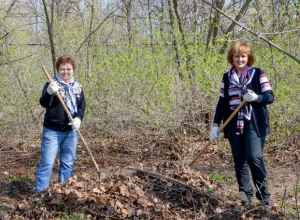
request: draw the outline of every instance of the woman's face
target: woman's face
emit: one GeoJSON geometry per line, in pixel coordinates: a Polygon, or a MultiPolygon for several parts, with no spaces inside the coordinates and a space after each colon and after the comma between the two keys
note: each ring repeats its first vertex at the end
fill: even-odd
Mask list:
{"type": "Polygon", "coordinates": [[[60,64],[58,72],[59,77],[64,80],[67,84],[69,84],[73,75],[74,75],[73,66],[69,63],[63,63],[65,64],[60,64]]]}
{"type": "Polygon", "coordinates": [[[239,73],[243,71],[246,66],[248,62],[248,55],[245,53],[235,53],[233,56],[233,61],[234,65],[239,73]]]}

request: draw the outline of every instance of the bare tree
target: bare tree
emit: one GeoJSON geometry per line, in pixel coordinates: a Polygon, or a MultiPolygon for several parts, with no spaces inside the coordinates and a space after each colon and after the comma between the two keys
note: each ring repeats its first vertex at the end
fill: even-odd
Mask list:
{"type": "Polygon", "coordinates": [[[123,8],[125,13],[126,19],[126,24],[128,36],[128,42],[129,48],[131,47],[132,43],[132,23],[131,18],[132,8],[133,10],[132,5],[132,0],[121,0],[124,6],[124,8],[123,8]]]}
{"type": "Polygon", "coordinates": [[[152,6],[150,4],[150,0],[147,0],[148,16],[149,23],[150,35],[150,42],[152,53],[154,52],[153,41],[153,27],[151,14],[151,10],[152,6]]]}
{"type": "MultiPolygon", "coordinates": [[[[211,37],[212,39],[212,44],[215,45],[216,43],[216,38],[217,38],[220,21],[220,14],[218,11],[211,9],[210,18],[209,29],[206,42],[206,52],[210,43],[211,37]]],[[[216,7],[222,9],[224,5],[225,1],[226,0],[214,0],[213,3],[216,7]]]]}
{"type": "MultiPolygon", "coordinates": [[[[87,66],[86,77],[89,77],[90,67],[90,60],[92,44],[91,38],[90,37],[87,41],[87,52],[86,56],[87,62],[87,66]]],[[[91,34],[93,29],[93,25],[95,12],[95,2],[96,1],[92,0],[90,4],[91,9],[90,10],[90,15],[89,30],[89,34],[91,34]]]]}
{"type": "Polygon", "coordinates": [[[215,6],[213,5],[209,2],[205,0],[202,1],[209,5],[213,8],[215,9],[229,19],[234,22],[239,26],[246,30],[252,34],[256,36],[275,48],[280,51],[287,55],[299,63],[300,63],[300,59],[283,49],[277,45],[270,41],[264,37],[261,36],[261,34],[256,32],[251,29],[244,26],[230,17],[215,6]]]}
{"type": "MultiPolygon", "coordinates": [[[[233,21],[226,31],[225,34],[226,39],[223,44],[221,48],[220,53],[223,54],[225,50],[226,49],[228,44],[229,38],[228,36],[230,32],[232,32],[234,28],[236,25],[235,21],[234,23],[233,21]]],[[[247,9],[249,5],[252,1],[253,0],[246,0],[245,4],[243,6],[237,15],[234,20],[237,21],[239,21],[247,9]]],[[[218,8],[223,9],[221,8],[217,6],[218,8]]]]}
{"type": "MultiPolygon", "coordinates": [[[[215,47],[216,41],[216,40],[218,33],[220,22],[220,14],[219,12],[215,12],[215,15],[213,20],[212,33],[212,43],[215,47]]],[[[221,8],[219,9],[223,9],[223,8],[225,1],[226,0],[216,0],[215,3],[216,7],[221,8]]]]}
{"type": "Polygon", "coordinates": [[[53,73],[55,76],[56,72],[55,64],[56,62],[56,54],[54,41],[53,36],[53,31],[52,27],[53,23],[53,13],[54,1],[52,1],[51,6],[51,11],[52,15],[51,18],[49,16],[47,6],[45,0],[42,0],[43,2],[45,14],[47,26],[48,34],[50,42],[51,51],[53,67],[53,73]],[[51,21],[49,20],[51,19],[51,21]]]}
{"type": "MultiPolygon", "coordinates": [[[[180,69],[181,65],[179,51],[179,43],[176,37],[175,19],[173,10],[174,10],[173,2],[170,0],[168,0],[168,8],[170,20],[170,28],[171,34],[173,39],[172,40],[173,47],[175,52],[175,56],[178,69],[180,69]]],[[[180,78],[183,78],[183,74],[179,71],[179,74],[180,78]]]]}

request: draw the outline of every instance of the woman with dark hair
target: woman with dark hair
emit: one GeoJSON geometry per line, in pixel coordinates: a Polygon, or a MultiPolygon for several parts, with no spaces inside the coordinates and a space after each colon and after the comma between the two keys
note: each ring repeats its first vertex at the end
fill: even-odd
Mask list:
{"type": "Polygon", "coordinates": [[[76,155],[78,139],[78,135],[76,131],[80,126],[83,119],[86,105],[84,95],[81,84],[74,80],[74,73],[76,66],[74,58],[66,55],[59,57],[56,63],[57,74],[51,83],[46,82],[40,98],[40,103],[46,110],[43,126],[41,149],[41,157],[36,176],[35,192],[37,193],[49,187],[52,169],[59,149],[60,152],[60,161],[58,177],[58,182],[65,182],[72,177],[76,155]],[[58,98],[55,92],[59,93],[74,120],[72,124],[69,118],[58,98]]]}
{"type": "Polygon", "coordinates": [[[221,122],[226,120],[242,101],[246,99],[247,103],[243,107],[224,129],[224,137],[228,138],[233,156],[237,181],[241,194],[240,199],[244,202],[252,202],[252,198],[254,194],[250,179],[249,167],[251,172],[254,185],[256,189],[255,194],[258,200],[262,201],[266,205],[272,205],[271,195],[268,190],[267,181],[267,175],[263,159],[263,150],[265,143],[266,137],[270,132],[269,118],[268,114],[267,105],[273,103],[274,99],[274,95],[269,82],[263,70],[251,66],[255,63],[255,58],[251,46],[247,43],[234,43],[227,54],[227,60],[232,66],[230,70],[223,75],[218,104],[217,105],[210,137],[211,143],[221,137],[217,134],[221,122]]]}

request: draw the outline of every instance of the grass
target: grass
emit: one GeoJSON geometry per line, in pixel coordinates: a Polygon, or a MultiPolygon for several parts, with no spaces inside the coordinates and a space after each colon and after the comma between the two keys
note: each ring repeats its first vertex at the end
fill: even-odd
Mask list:
{"type": "Polygon", "coordinates": [[[214,174],[214,175],[209,177],[211,181],[212,179],[213,181],[223,183],[232,179],[234,178],[230,175],[225,175],[218,173],[214,174]]]}
{"type": "Polygon", "coordinates": [[[84,220],[87,218],[84,216],[74,216],[64,215],[59,218],[61,220],[84,220]]]}

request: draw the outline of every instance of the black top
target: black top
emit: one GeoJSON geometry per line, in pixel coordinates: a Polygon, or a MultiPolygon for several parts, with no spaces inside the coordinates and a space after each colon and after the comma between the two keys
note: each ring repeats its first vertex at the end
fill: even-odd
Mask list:
{"type": "MultiPolygon", "coordinates": [[[[270,128],[268,112],[266,105],[274,102],[274,95],[272,90],[268,90],[263,93],[261,92],[260,76],[265,73],[260,68],[255,68],[255,73],[251,82],[247,85],[247,89],[253,90],[258,96],[258,102],[251,102],[252,108],[252,115],[251,117],[254,123],[258,136],[265,136],[270,134],[270,128]]],[[[217,105],[215,114],[214,119],[214,123],[220,124],[222,120],[224,122],[229,118],[233,110],[230,110],[229,101],[229,97],[228,93],[229,83],[228,72],[223,75],[224,85],[224,97],[220,97],[217,105]]],[[[224,129],[224,137],[228,139],[229,133],[229,126],[227,125],[224,129]]],[[[230,123],[237,123],[237,114],[231,121],[230,123]]]]}
{"type": "MultiPolygon", "coordinates": [[[[47,88],[50,82],[47,82],[44,86],[40,99],[40,103],[42,107],[46,108],[46,111],[44,119],[44,124],[43,122],[44,127],[57,131],[71,131],[73,127],[69,126],[70,120],[68,116],[58,98],[56,94],[50,95],[47,92],[47,88]]],[[[86,106],[84,95],[81,84],[75,81],[73,86],[73,90],[75,94],[77,103],[77,109],[78,113],[72,117],[74,118],[77,117],[83,120],[86,106]]],[[[64,86],[54,79],[57,82],[59,89],[58,91],[64,101],[65,101],[66,94],[64,86]]]]}

